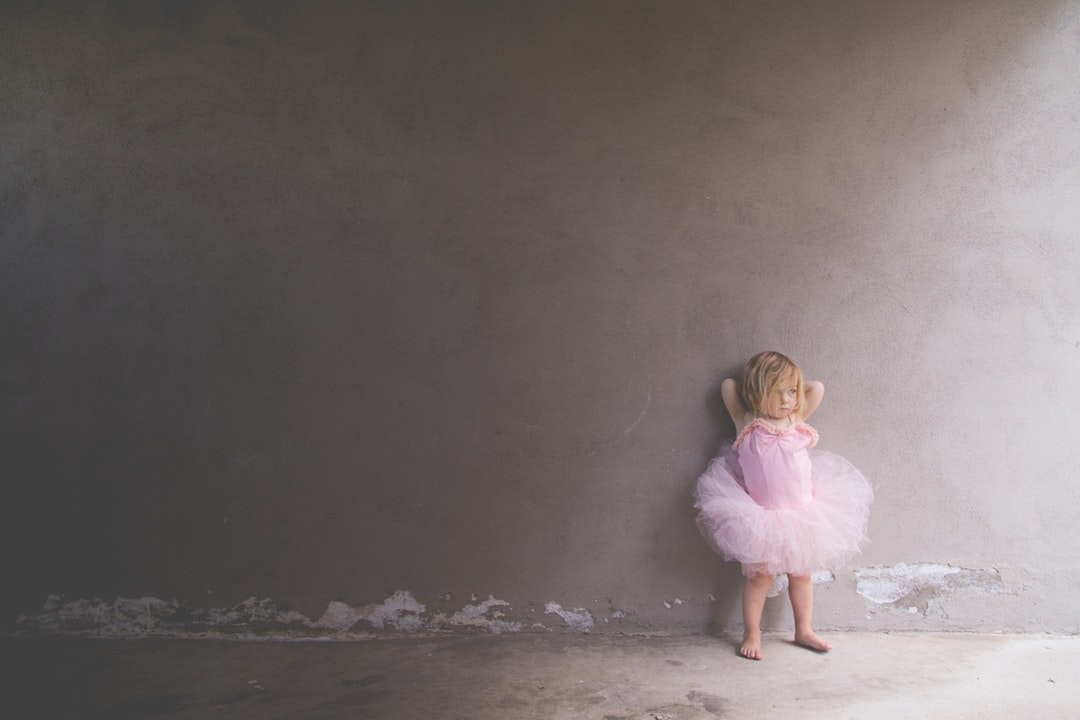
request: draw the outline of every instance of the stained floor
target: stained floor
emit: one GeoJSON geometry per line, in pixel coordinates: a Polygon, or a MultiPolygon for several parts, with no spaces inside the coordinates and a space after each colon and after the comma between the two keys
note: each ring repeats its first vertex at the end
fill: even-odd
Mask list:
{"type": "Polygon", "coordinates": [[[764,661],[739,659],[731,641],[722,638],[536,634],[385,639],[356,642],[249,642],[198,640],[109,640],[45,637],[0,637],[7,689],[0,698],[0,715],[9,718],[165,718],[226,718],[233,720],[368,718],[476,720],[526,720],[534,718],[617,720],[711,720],[717,718],[786,717],[844,719],[1037,717],[1041,720],[1074,719],[1080,704],[1080,638],[1074,636],[1016,635],[831,633],[834,651],[818,655],[775,636],[767,637],[764,661]]]}

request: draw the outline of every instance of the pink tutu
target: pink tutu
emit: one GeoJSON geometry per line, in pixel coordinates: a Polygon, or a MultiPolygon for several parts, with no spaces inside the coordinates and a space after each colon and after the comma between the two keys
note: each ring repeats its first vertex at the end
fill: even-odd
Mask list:
{"type": "Polygon", "coordinates": [[[725,442],[720,455],[712,461],[698,481],[695,493],[698,526],[709,545],[726,559],[740,561],[745,576],[757,573],[807,575],[814,570],[838,568],[860,551],[860,545],[865,542],[869,507],[873,500],[873,490],[864,475],[843,457],[814,449],[818,433],[801,421],[782,431],[758,418],[745,428],[734,443],[725,442]]]}

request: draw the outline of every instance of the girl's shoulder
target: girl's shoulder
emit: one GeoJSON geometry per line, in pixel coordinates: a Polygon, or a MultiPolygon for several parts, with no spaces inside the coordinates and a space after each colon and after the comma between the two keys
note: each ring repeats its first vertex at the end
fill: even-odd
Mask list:
{"type": "Polygon", "coordinates": [[[773,423],[762,417],[757,417],[753,416],[748,413],[742,426],[736,428],[736,437],[732,445],[736,450],[748,436],[756,430],[761,430],[772,434],[776,434],[780,431],[773,423]]]}

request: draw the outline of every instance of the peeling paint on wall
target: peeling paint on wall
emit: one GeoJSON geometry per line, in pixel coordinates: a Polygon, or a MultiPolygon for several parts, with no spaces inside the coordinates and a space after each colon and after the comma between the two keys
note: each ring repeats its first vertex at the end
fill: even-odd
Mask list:
{"type": "Polygon", "coordinates": [[[568,627],[583,632],[589,632],[592,628],[594,624],[594,617],[587,609],[581,608],[577,608],[571,611],[564,610],[559,604],[552,602],[548,602],[545,608],[545,614],[555,614],[562,618],[568,627]]]}
{"type": "Polygon", "coordinates": [[[177,603],[151,597],[141,598],[118,598],[111,604],[98,600],[79,599],[64,603],[59,596],[51,595],[45,601],[42,613],[35,616],[24,616],[19,619],[19,626],[39,632],[61,631],[74,632],[111,628],[108,634],[125,635],[138,635],[152,630],[176,615],[179,609],[177,603]]]}
{"type": "Polygon", "coordinates": [[[308,619],[302,614],[268,599],[259,599],[252,597],[233,608],[227,609],[210,609],[205,611],[204,619],[198,615],[203,623],[209,626],[235,626],[244,625],[248,626],[261,623],[275,623],[287,626],[294,623],[309,624],[308,619]]]}
{"type": "Polygon", "coordinates": [[[338,601],[332,601],[323,615],[314,625],[318,627],[344,631],[352,629],[357,623],[366,621],[374,629],[392,628],[404,632],[414,632],[423,629],[423,622],[421,616],[427,608],[418,602],[409,592],[399,590],[380,605],[368,605],[356,608],[338,601]]]}
{"type": "Polygon", "coordinates": [[[436,615],[433,621],[436,625],[458,627],[474,627],[488,630],[495,634],[521,631],[524,627],[522,623],[507,621],[502,619],[505,615],[502,611],[494,608],[511,608],[509,603],[489,596],[488,600],[478,604],[466,606],[449,617],[443,614],[436,615]]]}
{"type": "Polygon", "coordinates": [[[511,604],[491,596],[482,602],[473,601],[456,611],[430,613],[409,591],[399,590],[382,603],[354,606],[332,600],[318,620],[312,620],[296,610],[267,598],[250,598],[231,608],[185,610],[176,602],[152,597],[136,598],[118,598],[111,603],[98,599],[78,599],[67,601],[56,595],[49,596],[39,614],[21,616],[16,624],[19,632],[93,635],[105,637],[164,637],[302,640],[307,639],[344,640],[370,638],[381,632],[432,633],[484,631],[496,634],[529,630],[543,631],[567,629],[588,633],[595,623],[592,613],[583,607],[568,611],[552,601],[546,605],[545,614],[557,615],[563,622],[551,627],[535,622],[528,624],[513,619],[511,604]]]}
{"type": "Polygon", "coordinates": [[[856,592],[875,606],[894,608],[910,614],[921,614],[928,617],[947,617],[943,603],[948,596],[961,591],[970,591],[986,593],[1001,593],[1006,590],[998,569],[970,569],[934,563],[902,563],[894,566],[880,566],[858,569],[855,574],[857,579],[856,592]]]}

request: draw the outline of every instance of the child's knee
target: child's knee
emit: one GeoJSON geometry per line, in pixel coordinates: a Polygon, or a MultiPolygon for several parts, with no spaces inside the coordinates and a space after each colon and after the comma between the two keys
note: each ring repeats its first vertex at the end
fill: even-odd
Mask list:
{"type": "Polygon", "coordinates": [[[762,572],[758,572],[746,578],[746,582],[756,586],[765,585],[771,586],[775,577],[770,574],[762,572]]]}

